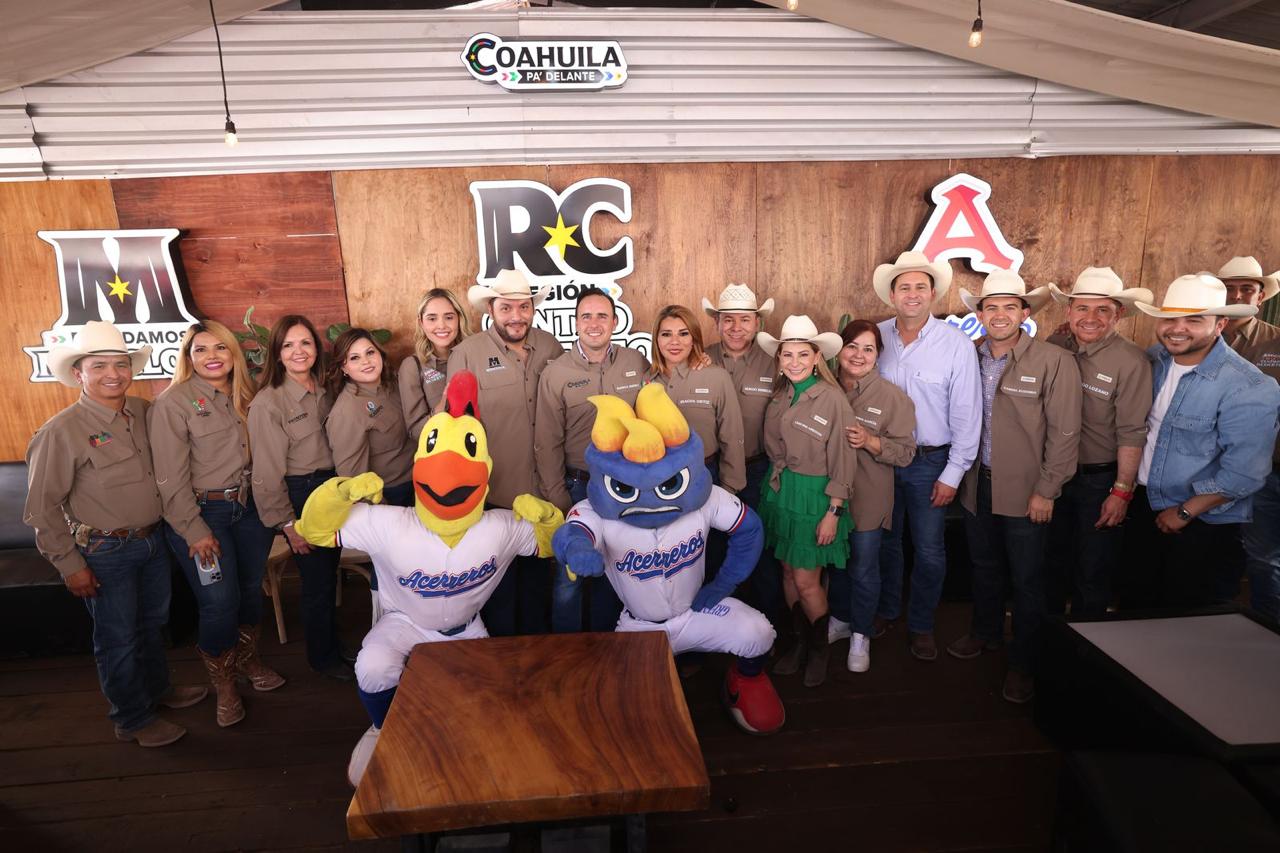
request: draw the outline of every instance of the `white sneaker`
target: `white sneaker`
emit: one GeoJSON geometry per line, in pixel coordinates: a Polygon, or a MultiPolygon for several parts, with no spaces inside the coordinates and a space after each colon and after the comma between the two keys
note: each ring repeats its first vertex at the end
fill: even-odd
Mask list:
{"type": "Polygon", "coordinates": [[[380,729],[371,725],[357,743],[352,753],[347,770],[348,779],[353,788],[358,787],[374,751],[380,735],[380,729]]]}
{"type": "Polygon", "coordinates": [[[870,664],[870,639],[865,635],[854,633],[851,638],[847,662],[847,667],[850,672],[865,672],[869,670],[870,664]]]}
{"type": "Polygon", "coordinates": [[[851,632],[849,623],[840,620],[830,615],[828,625],[828,643],[832,644],[850,636],[851,632]]]}

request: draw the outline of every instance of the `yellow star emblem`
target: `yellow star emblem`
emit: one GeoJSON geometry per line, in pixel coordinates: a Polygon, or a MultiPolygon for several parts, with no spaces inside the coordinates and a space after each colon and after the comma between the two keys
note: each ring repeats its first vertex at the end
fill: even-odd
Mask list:
{"type": "Polygon", "coordinates": [[[550,239],[545,243],[543,247],[558,249],[562,259],[564,258],[566,246],[580,247],[580,244],[570,236],[580,227],[576,225],[566,227],[562,215],[558,213],[556,227],[541,226],[550,235],[550,239]]]}
{"type": "Polygon", "coordinates": [[[125,296],[131,296],[133,295],[129,288],[129,282],[122,281],[117,273],[114,280],[107,283],[110,288],[109,296],[118,297],[122,304],[125,300],[125,296]]]}

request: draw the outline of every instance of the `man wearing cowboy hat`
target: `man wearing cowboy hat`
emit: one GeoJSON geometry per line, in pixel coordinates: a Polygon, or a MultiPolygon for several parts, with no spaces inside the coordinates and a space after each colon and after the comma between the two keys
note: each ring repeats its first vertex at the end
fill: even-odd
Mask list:
{"type": "MultiPolygon", "coordinates": [[[[448,366],[448,380],[461,370],[471,371],[478,379],[480,412],[488,435],[493,464],[487,503],[491,506],[510,509],[515,496],[524,493],[539,495],[534,458],[536,410],[539,379],[545,366],[565,351],[554,335],[533,326],[535,306],[546,298],[545,288],[534,294],[527,277],[518,270],[502,270],[492,281],[470,287],[467,298],[474,309],[490,316],[491,324],[485,332],[463,339],[451,353],[448,366]]],[[[546,632],[552,571],[544,559],[519,557],[489,600],[482,614],[491,634],[502,636],[517,632],[517,587],[521,634],[546,632]]]]}
{"type": "Polygon", "coordinates": [[[949,654],[966,660],[998,646],[1003,638],[1006,578],[1013,590],[1013,636],[1002,694],[1007,701],[1024,704],[1034,696],[1033,674],[1041,624],[1045,613],[1044,566],[1049,521],[1064,484],[1076,473],[1081,414],[1081,378],[1074,358],[1062,348],[1035,339],[1020,328],[1023,321],[1049,301],[1047,286],[1028,292],[1024,280],[1014,271],[998,270],[986,276],[978,297],[962,291],[962,302],[982,320],[987,335],[978,342],[983,416],[978,463],[967,472],[962,489],[966,531],[973,565],[973,618],[969,634],[947,646],[949,654]]]}
{"type": "Polygon", "coordinates": [[[1165,606],[1193,607],[1235,599],[1245,561],[1239,528],[1252,517],[1252,495],[1265,484],[1274,447],[1280,386],[1228,346],[1221,337],[1229,320],[1254,316],[1257,306],[1227,303],[1227,288],[1221,280],[1206,273],[1182,276],[1171,283],[1159,308],[1138,303],[1138,308],[1156,319],[1157,345],[1152,347],[1154,398],[1125,547],[1120,602],[1123,607],[1143,608],[1165,606]]]}
{"type": "MultiPolygon", "coordinates": [[[[1272,469],[1263,488],[1252,496],[1254,520],[1243,527],[1243,542],[1247,558],[1247,571],[1250,581],[1250,603],[1254,609],[1280,621],[1280,473],[1280,441],[1272,456],[1272,469]]],[[[1280,381],[1280,327],[1254,317],[1229,319],[1224,335],[1234,350],[1269,376],[1280,381]]],[[[1227,304],[1260,305],[1280,292],[1280,272],[1264,275],[1260,264],[1254,257],[1235,257],[1217,272],[1227,288],[1227,304]]]]}
{"type": "Polygon", "coordinates": [[[1052,336],[1049,340],[1074,354],[1082,379],[1081,433],[1077,468],[1056,503],[1050,527],[1046,582],[1048,610],[1061,614],[1070,595],[1072,615],[1101,616],[1111,602],[1112,581],[1123,543],[1122,521],[1126,518],[1147,433],[1146,420],[1152,402],[1151,367],[1145,352],[1116,331],[1117,323],[1137,300],[1150,304],[1153,298],[1148,289],[1127,288],[1111,268],[1088,267],[1077,278],[1069,294],[1053,283],[1047,285],[1055,300],[1067,305],[1068,334],[1052,336]]]}
{"type": "MultiPolygon", "coordinates": [[[[723,368],[729,373],[736,389],[744,427],[744,454],[746,462],[746,486],[740,497],[754,510],[758,510],[761,484],[768,474],[769,463],[763,440],[764,416],[774,389],[774,359],[755,342],[762,322],[773,311],[774,301],[771,297],[759,305],[756,295],[746,284],[729,283],[721,292],[714,306],[705,296],[702,300],[702,308],[715,322],[719,341],[707,348],[706,353],[712,363],[723,368]]],[[[762,611],[776,627],[786,624],[787,614],[782,590],[780,567],[769,548],[764,550],[749,582],[752,593],[752,603],[762,611]]]]}
{"type": "Polygon", "coordinates": [[[881,375],[903,390],[915,404],[917,449],[911,465],[896,469],[892,526],[882,537],[880,558],[882,585],[873,638],[877,638],[900,616],[904,572],[903,533],[909,523],[914,550],[908,623],[911,653],[920,660],[934,660],[938,656],[933,623],[946,572],[944,535],[947,506],[954,499],[963,476],[977,455],[981,423],[981,395],[975,350],[967,335],[931,314],[931,306],[945,297],[953,278],[948,261],[932,262],[921,252],[903,252],[893,264],[880,264],[873,273],[873,289],[882,301],[894,309],[896,316],[878,324],[885,347],[878,361],[881,375]]]}
{"type": "Polygon", "coordinates": [[[145,414],[149,403],[126,395],[134,377],[149,361],[151,346],[129,352],[121,332],[108,322],[88,321],[70,346],[59,346],[48,355],[51,372],[63,384],[82,389],[79,400],[41,425],[28,446],[29,490],[23,521],[35,529],[38,550],[59,570],[70,593],[84,600],[93,619],[94,653],[102,691],[112,705],[109,713],[118,739],[153,748],[169,744],[184,736],[186,730],[155,715],[157,705],[178,709],[197,703],[208,693],[205,687],[171,687],[161,631],[169,616],[171,569],[161,527],[162,505],[154,475],[145,414]]]}

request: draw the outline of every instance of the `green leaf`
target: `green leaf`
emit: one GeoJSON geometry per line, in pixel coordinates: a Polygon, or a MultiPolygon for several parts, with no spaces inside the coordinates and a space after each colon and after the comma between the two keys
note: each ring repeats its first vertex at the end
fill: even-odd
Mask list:
{"type": "Polygon", "coordinates": [[[386,344],[392,337],[392,333],[389,329],[382,328],[371,330],[371,333],[378,344],[386,344]]]}
{"type": "Polygon", "coordinates": [[[252,329],[258,340],[265,344],[269,341],[270,331],[268,328],[257,324],[253,324],[252,329]]]}
{"type": "Polygon", "coordinates": [[[336,323],[329,326],[326,332],[326,337],[330,343],[334,342],[339,335],[351,328],[350,323],[336,323]]]}

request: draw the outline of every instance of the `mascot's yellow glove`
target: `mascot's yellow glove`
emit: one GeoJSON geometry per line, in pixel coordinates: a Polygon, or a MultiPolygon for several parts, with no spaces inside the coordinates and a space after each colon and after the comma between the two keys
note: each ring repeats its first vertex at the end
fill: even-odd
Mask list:
{"type": "Polygon", "coordinates": [[[333,548],[336,544],[336,533],[343,526],[353,505],[363,499],[375,504],[382,502],[383,480],[377,475],[371,472],[352,477],[336,477],[329,480],[313,491],[305,503],[302,514],[295,526],[296,532],[312,545],[333,548]]]}
{"type": "Polygon", "coordinates": [[[551,541],[555,532],[564,522],[564,514],[553,504],[529,494],[520,494],[513,500],[512,512],[517,519],[531,523],[534,527],[538,546],[538,556],[545,558],[553,556],[551,541]]]}

